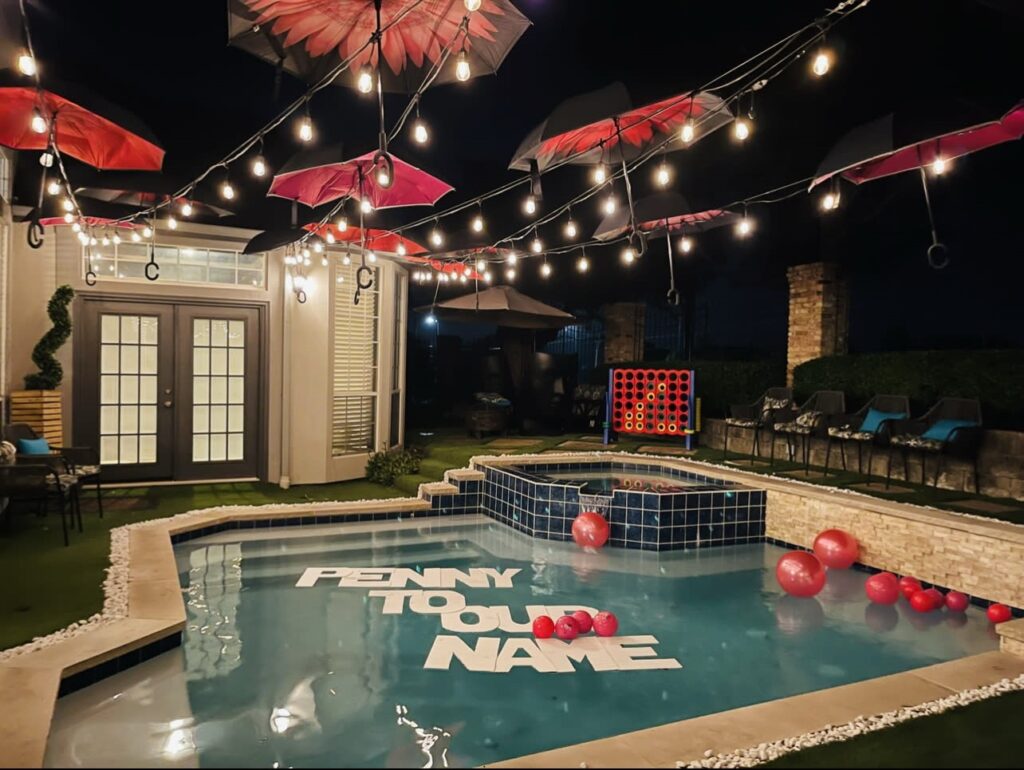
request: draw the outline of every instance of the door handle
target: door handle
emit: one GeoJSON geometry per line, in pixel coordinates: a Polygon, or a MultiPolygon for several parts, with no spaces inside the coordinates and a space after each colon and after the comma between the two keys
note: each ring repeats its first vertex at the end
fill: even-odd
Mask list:
{"type": "Polygon", "coordinates": [[[163,406],[167,408],[171,408],[173,406],[173,402],[169,400],[167,400],[163,402],[163,406]]]}

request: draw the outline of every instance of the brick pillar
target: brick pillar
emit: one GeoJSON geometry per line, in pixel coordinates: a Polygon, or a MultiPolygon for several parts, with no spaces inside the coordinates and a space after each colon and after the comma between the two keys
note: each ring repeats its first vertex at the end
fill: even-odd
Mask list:
{"type": "Polygon", "coordinates": [[[801,363],[821,357],[846,353],[848,348],[848,294],[845,281],[839,276],[835,263],[819,262],[791,267],[787,273],[789,284],[789,304],[787,382],[792,385],[794,368],[801,363]]]}
{"type": "Polygon", "coordinates": [[[643,360],[644,350],[645,316],[645,305],[641,303],[615,303],[602,307],[602,313],[605,325],[604,356],[605,363],[616,363],[643,360]]]}

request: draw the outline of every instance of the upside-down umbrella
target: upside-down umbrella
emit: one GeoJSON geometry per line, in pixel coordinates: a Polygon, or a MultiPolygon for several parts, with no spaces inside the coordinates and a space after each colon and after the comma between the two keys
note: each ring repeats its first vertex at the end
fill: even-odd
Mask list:
{"type": "Polygon", "coordinates": [[[930,202],[926,168],[930,168],[937,174],[943,173],[948,163],[956,158],[1009,141],[1019,139],[1024,135],[1024,102],[1019,103],[995,121],[974,105],[965,105],[954,100],[932,100],[892,113],[851,130],[829,152],[818,168],[810,188],[840,177],[856,184],[908,171],[919,171],[932,230],[932,243],[928,251],[929,264],[938,269],[948,264],[944,246],[938,239],[930,202]]]}
{"type": "Polygon", "coordinates": [[[243,254],[253,254],[271,251],[289,246],[300,241],[308,232],[303,228],[283,228],[281,229],[273,229],[261,232],[249,240],[243,250],[243,254]]]}
{"type": "Polygon", "coordinates": [[[512,170],[534,170],[542,172],[554,163],[565,162],[580,164],[628,161],[637,157],[660,141],[675,135],[680,138],[666,149],[678,149],[685,146],[680,136],[683,126],[690,120],[694,125],[694,141],[731,121],[733,117],[726,104],[717,96],[709,92],[685,93],[634,109],[624,84],[617,82],[606,87],[568,99],[560,105],[522,141],[509,166],[512,170]]]}
{"type": "Polygon", "coordinates": [[[366,199],[374,209],[422,205],[434,205],[441,197],[454,189],[443,181],[393,156],[390,169],[379,161],[378,154],[373,152],[348,160],[343,159],[340,144],[322,149],[301,152],[294,157],[274,176],[268,195],[299,201],[311,207],[348,197],[360,200],[366,199]],[[381,182],[380,173],[388,173],[390,184],[385,187],[381,182]]]}
{"type": "MultiPolygon", "coordinates": [[[[438,69],[435,84],[455,80],[454,59],[464,46],[472,77],[494,73],[531,22],[508,0],[483,0],[478,11],[468,13],[464,0],[382,0],[380,7],[381,38],[379,51],[386,66],[381,67],[381,85],[385,91],[415,93],[450,48],[451,65],[438,69]]],[[[307,81],[316,83],[352,56],[349,68],[354,74],[364,65],[377,66],[378,47],[371,45],[359,50],[375,36],[377,28],[377,8],[373,0],[228,0],[229,42],[307,81]]],[[[342,76],[334,82],[343,85],[355,86],[354,76],[342,76]]]]}
{"type": "Polygon", "coordinates": [[[178,213],[187,203],[195,216],[220,218],[232,215],[232,211],[197,198],[193,192],[182,196],[174,195],[182,187],[162,175],[129,173],[98,174],[74,190],[77,196],[136,209],[173,204],[173,213],[178,213]]]}
{"type": "Polygon", "coordinates": [[[530,297],[509,286],[497,286],[417,309],[421,311],[432,311],[438,318],[457,322],[490,324],[507,327],[526,329],[556,329],[574,323],[574,316],[530,297]]]}
{"type": "Polygon", "coordinates": [[[342,229],[333,223],[321,226],[315,223],[304,226],[306,231],[312,232],[325,239],[330,235],[336,243],[359,243],[369,250],[384,253],[397,254],[417,263],[422,258],[417,255],[425,254],[427,250],[417,242],[393,232],[374,228],[361,228],[350,226],[342,229]]]}

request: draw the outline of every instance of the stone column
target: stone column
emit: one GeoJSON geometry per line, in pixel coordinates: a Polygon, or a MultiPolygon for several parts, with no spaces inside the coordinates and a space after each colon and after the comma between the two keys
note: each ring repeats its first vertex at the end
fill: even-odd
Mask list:
{"type": "Polygon", "coordinates": [[[604,358],[605,363],[617,363],[642,360],[644,355],[645,307],[644,303],[615,303],[602,307],[602,313],[605,325],[604,358]]]}
{"type": "Polygon", "coordinates": [[[789,303],[787,383],[792,385],[794,367],[804,362],[825,356],[843,354],[848,350],[848,295],[846,283],[839,275],[837,265],[833,263],[819,262],[791,267],[787,273],[789,284],[789,303]]]}

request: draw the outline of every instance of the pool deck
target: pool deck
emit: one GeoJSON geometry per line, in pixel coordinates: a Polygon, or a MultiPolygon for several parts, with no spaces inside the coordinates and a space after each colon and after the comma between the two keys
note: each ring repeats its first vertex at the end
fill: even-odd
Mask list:
{"type": "MultiPolygon", "coordinates": [[[[342,516],[381,512],[409,512],[430,510],[429,496],[456,493],[452,483],[422,484],[418,498],[215,509],[187,513],[173,518],[129,525],[126,564],[127,612],[40,647],[4,657],[0,663],[0,698],[12,707],[0,723],[0,742],[3,764],[10,767],[42,767],[60,681],[183,631],[186,617],[171,538],[175,535],[232,521],[289,518],[300,520],[329,513],[342,516]]],[[[700,758],[707,749],[718,753],[800,734],[865,715],[923,703],[1024,673],[1024,657],[993,652],[880,678],[787,698],[506,761],[493,766],[518,767],[587,767],[675,767],[676,762],[700,758]]],[[[719,469],[673,457],[659,457],[659,462],[752,486],[814,496],[842,495],[845,503],[855,500],[867,507],[901,517],[940,518],[946,526],[981,529],[1024,541],[1024,527],[967,517],[849,493],[840,493],[742,471],[719,469]]],[[[482,478],[478,464],[551,462],[561,456],[549,455],[475,458],[471,468],[449,471],[445,478],[452,482],[482,478]]],[[[1024,641],[1024,619],[999,625],[1001,636],[1024,641]]],[[[606,457],[637,461],[638,455],[602,454],[606,457]]],[[[595,456],[565,453],[566,460],[595,456]]]]}

